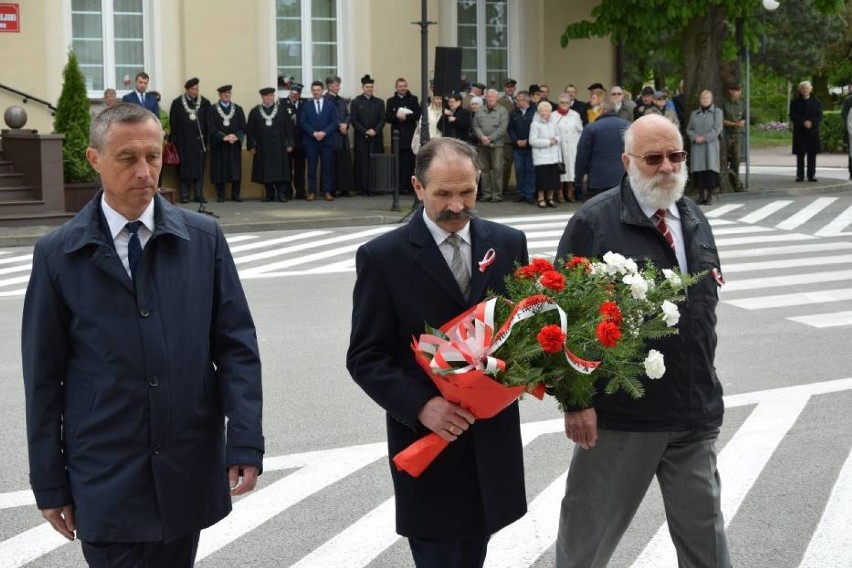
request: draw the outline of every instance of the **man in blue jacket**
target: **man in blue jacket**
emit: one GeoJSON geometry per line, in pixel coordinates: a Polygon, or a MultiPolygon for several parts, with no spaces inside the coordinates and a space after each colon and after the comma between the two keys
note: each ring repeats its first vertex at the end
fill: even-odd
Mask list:
{"type": "Polygon", "coordinates": [[[623,133],[631,124],[617,115],[614,102],[607,100],[602,103],[603,112],[597,120],[585,127],[579,140],[575,168],[575,185],[578,196],[583,194],[583,187],[587,190],[587,197],[618,185],[624,173],[621,158],[624,148],[623,133]],[[583,183],[586,176],[588,176],[587,183],[583,183]]]}
{"type": "Polygon", "coordinates": [[[173,206],[157,194],[163,135],[159,120],[140,105],[118,104],[93,118],[87,158],[101,177],[103,188],[71,221],[38,241],[33,254],[33,267],[24,305],[22,347],[31,487],[43,516],[66,539],[80,538],[86,562],[95,567],[156,566],[187,568],[193,566],[200,530],[221,520],[231,510],[231,497],[251,491],[261,470],[264,447],[261,425],[261,371],[254,324],[227,243],[215,220],[173,206]]]}
{"type": "Polygon", "coordinates": [[[334,137],[340,122],[335,104],[323,98],[323,83],[315,80],[311,85],[311,92],[312,98],[303,103],[298,116],[298,120],[302,133],[304,149],[307,158],[308,176],[308,193],[306,197],[306,201],[314,201],[317,196],[317,166],[321,163],[322,173],[321,182],[325,201],[334,201],[334,192],[332,188],[333,170],[332,164],[336,142],[334,137]]]}
{"type": "Polygon", "coordinates": [[[529,136],[531,123],[536,114],[535,109],[530,104],[530,94],[526,91],[521,91],[516,96],[517,108],[510,114],[508,129],[508,135],[512,145],[516,176],[517,193],[516,202],[525,201],[530,204],[534,203],[535,187],[535,172],[532,157],[532,150],[529,144],[529,136]]]}
{"type": "Polygon", "coordinates": [[[135,90],[125,94],[122,98],[122,102],[137,104],[151,111],[155,116],[159,117],[159,106],[158,99],[152,94],[146,93],[149,82],[149,75],[142,70],[135,76],[135,90]]]}

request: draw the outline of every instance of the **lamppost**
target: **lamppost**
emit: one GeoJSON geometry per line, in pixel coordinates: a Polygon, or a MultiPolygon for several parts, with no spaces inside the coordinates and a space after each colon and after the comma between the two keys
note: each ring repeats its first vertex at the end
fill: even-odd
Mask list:
{"type": "MultiPolygon", "coordinates": [[[[745,63],[745,102],[746,106],[745,111],[745,130],[744,134],[746,166],[745,177],[745,188],[749,189],[750,169],[750,147],[751,109],[750,68],[750,48],[745,47],[744,51],[745,63]]],[[[762,0],[763,9],[769,12],[775,11],[780,5],[779,0],[762,0]]]]}

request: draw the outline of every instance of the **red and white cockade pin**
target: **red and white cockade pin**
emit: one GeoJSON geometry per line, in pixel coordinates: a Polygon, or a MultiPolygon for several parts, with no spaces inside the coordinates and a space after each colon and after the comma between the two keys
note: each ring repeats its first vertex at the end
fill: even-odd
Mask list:
{"type": "Polygon", "coordinates": [[[712,275],[717,284],[721,287],[725,282],[724,278],[722,274],[719,270],[718,268],[714,267],[711,272],[712,275]]]}
{"type": "Polygon", "coordinates": [[[496,253],[494,249],[490,247],[486,252],[482,260],[478,262],[479,267],[479,271],[484,273],[487,267],[494,263],[496,259],[496,253]]]}

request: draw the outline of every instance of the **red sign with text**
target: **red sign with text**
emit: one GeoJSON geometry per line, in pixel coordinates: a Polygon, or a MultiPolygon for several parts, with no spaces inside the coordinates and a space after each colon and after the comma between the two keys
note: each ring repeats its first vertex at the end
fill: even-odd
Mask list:
{"type": "Polygon", "coordinates": [[[16,33],[20,32],[20,18],[19,5],[10,3],[0,3],[0,32],[12,32],[16,33]]]}

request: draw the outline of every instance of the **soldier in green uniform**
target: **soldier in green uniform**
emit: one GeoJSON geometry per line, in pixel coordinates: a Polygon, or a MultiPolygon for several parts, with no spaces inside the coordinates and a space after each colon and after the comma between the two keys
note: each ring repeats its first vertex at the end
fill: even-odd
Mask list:
{"type": "Polygon", "coordinates": [[[746,124],[745,117],[745,103],[741,98],[741,89],[738,84],[729,85],[728,91],[729,95],[722,105],[723,115],[725,153],[724,154],[723,167],[726,174],[725,181],[736,192],[746,191],[739,176],[740,160],[743,135],[746,124]]]}

